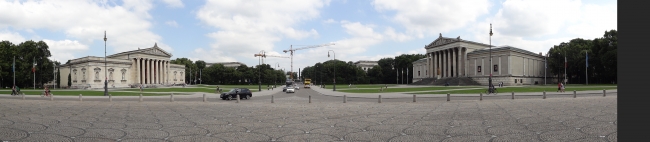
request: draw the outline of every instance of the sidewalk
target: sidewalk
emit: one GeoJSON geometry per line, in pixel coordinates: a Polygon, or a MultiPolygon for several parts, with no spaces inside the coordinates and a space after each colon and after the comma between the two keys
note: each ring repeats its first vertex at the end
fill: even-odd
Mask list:
{"type": "MultiPolygon", "coordinates": [[[[346,97],[361,98],[377,98],[379,94],[384,98],[412,98],[414,94],[407,94],[403,92],[379,93],[348,93],[336,91],[333,91],[332,88],[328,88],[324,89],[320,87],[316,86],[312,86],[311,89],[317,92],[322,95],[331,96],[336,96],[341,97],[345,95],[346,97]]],[[[516,91],[514,95],[519,96],[523,95],[528,96],[541,96],[544,94],[541,92],[523,92],[517,93],[516,91]]],[[[419,97],[429,98],[438,97],[446,97],[446,94],[415,94],[419,97]]],[[[576,94],[602,94],[602,90],[593,90],[591,91],[577,91],[576,94]]],[[[574,91],[558,92],[554,92],[546,92],[547,95],[572,95],[574,91]]],[[[451,96],[474,97],[478,97],[480,94],[450,94],[451,96]]],[[[484,97],[499,96],[511,96],[511,92],[503,92],[496,95],[489,95],[483,94],[484,97]]],[[[617,93],[617,89],[612,90],[607,90],[606,93],[617,93]]],[[[426,92],[435,92],[433,91],[416,91],[412,92],[407,93],[426,92]]],[[[464,88],[462,89],[449,89],[452,90],[463,90],[469,88],[464,88]]],[[[448,91],[447,89],[443,91],[448,91]]]]}
{"type": "MultiPolygon", "coordinates": [[[[207,94],[205,95],[210,98],[219,97],[220,94],[212,93],[199,92],[195,92],[188,95],[174,95],[174,98],[199,98],[203,97],[203,94],[207,94]]],[[[263,88],[261,92],[253,92],[253,97],[260,96],[266,96],[274,94],[280,92],[282,92],[282,88],[276,88],[273,90],[268,90],[264,89],[263,88]]],[[[79,98],[79,96],[77,95],[71,95],[73,96],[68,95],[62,96],[56,95],[56,93],[53,93],[55,98],[79,98]]],[[[112,96],[112,98],[132,98],[137,99],[141,96],[112,96]]],[[[161,96],[144,96],[142,97],[151,98],[170,98],[170,96],[168,95],[163,95],[161,96]]],[[[110,98],[107,96],[83,96],[83,98],[110,98]]],[[[41,96],[39,95],[25,95],[25,98],[41,98],[41,96]]],[[[0,97],[23,97],[21,96],[12,96],[9,94],[0,94],[0,97]]],[[[177,92],[186,94],[191,92],[177,92]]],[[[163,92],[166,93],[176,93],[174,92],[163,92]]],[[[257,90],[257,88],[254,89],[257,90]]]]}

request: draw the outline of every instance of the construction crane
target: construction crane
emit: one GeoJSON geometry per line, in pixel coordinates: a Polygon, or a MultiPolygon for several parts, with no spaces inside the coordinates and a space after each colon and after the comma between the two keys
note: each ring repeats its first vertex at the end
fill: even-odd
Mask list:
{"type": "Polygon", "coordinates": [[[286,52],[290,52],[291,62],[291,72],[290,79],[293,80],[293,56],[295,51],[298,50],[307,49],[311,48],[322,47],[326,46],[335,45],[335,43],[326,43],[328,44],[315,45],[303,47],[293,49],[292,47],[293,45],[290,46],[290,49],[286,50],[283,50],[283,52],[288,53],[286,52]]]}
{"type": "MultiPolygon", "coordinates": [[[[263,58],[270,57],[286,58],[290,58],[291,57],[280,56],[270,55],[266,55],[265,52],[261,54],[254,54],[255,57],[258,57],[259,56],[263,58]]],[[[264,64],[263,60],[262,59],[262,64],[264,64]]]]}

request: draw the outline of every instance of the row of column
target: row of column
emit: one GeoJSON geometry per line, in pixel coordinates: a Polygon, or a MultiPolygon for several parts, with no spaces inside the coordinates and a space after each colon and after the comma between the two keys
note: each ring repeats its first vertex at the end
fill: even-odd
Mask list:
{"type": "Polygon", "coordinates": [[[430,72],[429,77],[434,78],[438,78],[466,76],[466,68],[467,64],[466,63],[467,53],[466,48],[458,47],[454,47],[456,48],[451,48],[427,53],[428,61],[427,60],[430,72]],[[441,71],[440,76],[437,75],[439,69],[441,71]]]}
{"type": "Polygon", "coordinates": [[[169,61],[163,60],[143,58],[134,58],[133,60],[134,64],[136,67],[136,79],[137,83],[144,84],[167,84],[169,79],[168,78],[168,72],[170,67],[169,65],[169,61]]]}

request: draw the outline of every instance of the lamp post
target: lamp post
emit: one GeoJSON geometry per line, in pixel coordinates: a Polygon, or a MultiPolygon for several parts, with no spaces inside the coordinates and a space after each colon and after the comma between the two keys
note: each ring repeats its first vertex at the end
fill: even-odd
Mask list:
{"type": "Polygon", "coordinates": [[[328,53],[328,58],[330,55],[329,56],[329,51],[330,51],[332,52],[334,56],[333,55],[334,59],[334,72],[333,87],[333,91],[336,91],[336,63],[335,59],[336,60],[335,56],[335,52],[332,50],[329,50],[328,53]]]}
{"type": "Polygon", "coordinates": [[[108,96],[107,85],[107,70],[106,55],[106,40],[107,42],[106,34],[106,30],[105,33],[104,39],[105,43],[105,70],[104,68],[105,72],[105,76],[104,91],[105,89],[104,93],[104,96],[108,96]]]}
{"type": "Polygon", "coordinates": [[[263,50],[262,49],[259,53],[254,55],[256,57],[258,57],[259,55],[260,59],[258,61],[258,66],[259,70],[258,75],[258,91],[261,91],[261,61],[265,51],[263,50]]]}
{"type": "Polygon", "coordinates": [[[396,71],[396,84],[398,84],[398,76],[399,78],[398,73],[395,67],[395,60],[391,65],[391,69],[396,71]]]}
{"type": "MultiPolygon", "coordinates": [[[[491,36],[493,35],[492,30],[492,24],[490,24],[490,34],[489,32],[490,38],[489,52],[489,56],[490,66],[494,66],[492,65],[491,50],[491,36]]],[[[489,82],[489,86],[487,87],[491,88],[492,86],[492,71],[493,73],[492,69],[488,69],[490,70],[489,82]]]]}

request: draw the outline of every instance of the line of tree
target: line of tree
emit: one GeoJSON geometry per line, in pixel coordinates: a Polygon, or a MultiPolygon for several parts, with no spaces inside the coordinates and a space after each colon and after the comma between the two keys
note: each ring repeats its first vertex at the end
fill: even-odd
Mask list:
{"type": "MultiPolygon", "coordinates": [[[[13,83],[14,79],[14,75],[12,71],[12,65],[15,57],[15,82],[18,87],[25,88],[30,88],[34,87],[34,76],[37,89],[38,88],[42,88],[43,85],[54,80],[54,65],[60,65],[60,62],[50,60],[51,54],[49,50],[49,46],[43,41],[38,41],[38,42],[30,40],[20,43],[17,45],[9,41],[4,40],[0,42],[0,86],[3,88],[9,88],[14,85],[13,83]],[[32,72],[33,64],[36,63],[35,69],[35,73],[32,72]]],[[[58,79],[59,83],[60,85],[60,79],[58,79]]]]}
{"type": "Polygon", "coordinates": [[[360,67],[357,66],[351,61],[346,62],[338,60],[329,60],[322,63],[317,63],[312,66],[305,67],[301,72],[302,78],[310,78],[314,84],[332,84],[334,80],[334,68],[336,68],[336,84],[400,84],[404,83],[407,84],[412,81],[413,62],[426,57],[422,54],[403,54],[394,58],[383,58],[378,61],[378,65],[373,66],[372,68],[365,71],[360,67]]]}
{"type": "Polygon", "coordinates": [[[550,68],[550,72],[560,81],[564,79],[565,69],[565,56],[567,62],[566,73],[567,83],[576,84],[584,84],[587,80],[591,83],[599,84],[600,83],[617,83],[617,31],[615,30],[605,31],[604,36],[591,40],[578,38],[570,40],[569,42],[563,42],[558,45],[554,45],[548,52],[548,68],[550,68]],[[586,57],[588,54],[588,61],[586,57]]]}
{"type": "Polygon", "coordinates": [[[201,60],[193,61],[187,58],[178,58],[170,61],[171,63],[176,64],[185,65],[185,82],[188,84],[194,84],[198,83],[207,84],[221,84],[228,85],[241,84],[239,85],[248,84],[258,84],[261,78],[261,83],[265,85],[275,85],[273,84],[283,85],[286,80],[285,72],[273,69],[269,64],[256,65],[251,67],[245,65],[241,65],[235,68],[230,67],[226,67],[221,64],[214,64],[210,66],[206,66],[206,62],[201,60]]]}

